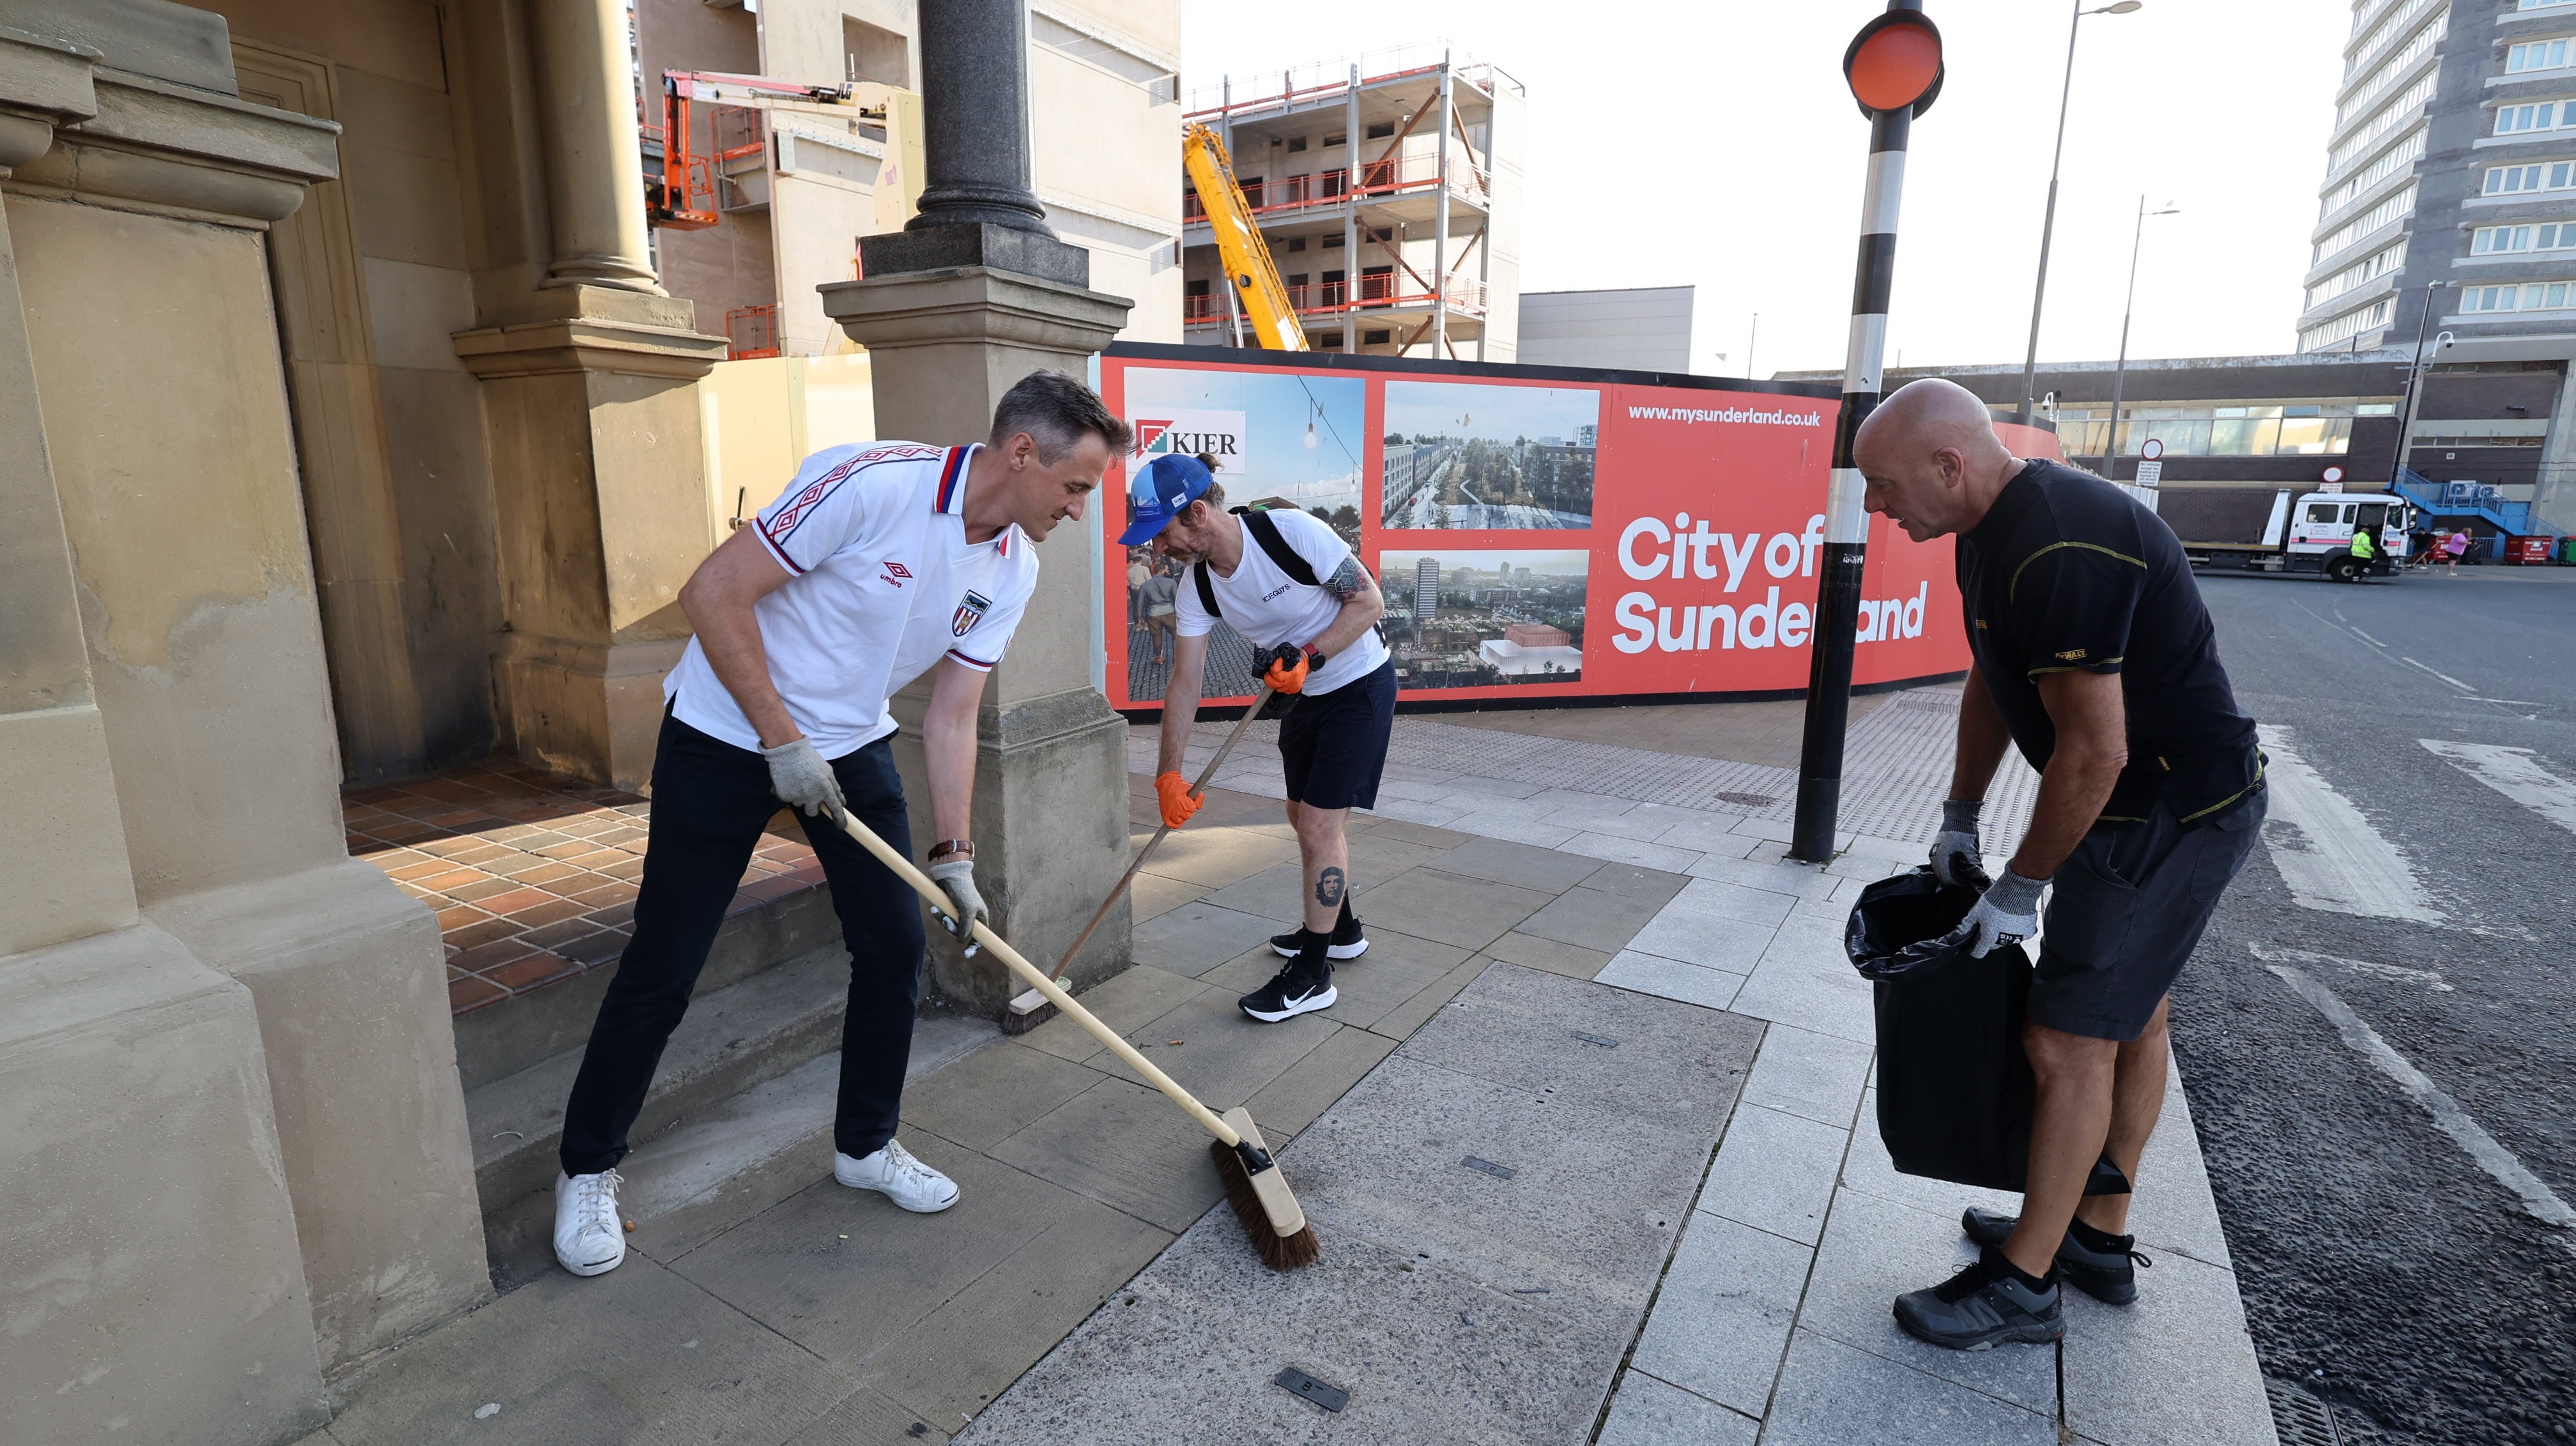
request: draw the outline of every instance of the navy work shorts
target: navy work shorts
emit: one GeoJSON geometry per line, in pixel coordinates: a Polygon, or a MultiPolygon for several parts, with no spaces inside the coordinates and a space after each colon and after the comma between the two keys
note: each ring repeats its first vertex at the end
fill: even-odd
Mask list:
{"type": "Polygon", "coordinates": [[[1280,725],[1278,743],[1282,755],[1287,799],[1322,810],[1373,807],[1389,743],[1397,690],[1391,658],[1370,674],[1322,695],[1301,695],[1280,725]]]}
{"type": "Polygon", "coordinates": [[[2056,873],[2026,1012],[2030,1021],[2067,1034],[2124,1042],[2138,1039],[2196,946],[2222,894],[2251,851],[2266,813],[2267,797],[2261,793],[2199,827],[2184,828],[2170,808],[2160,803],[2139,823],[2095,825],[2056,873]]]}

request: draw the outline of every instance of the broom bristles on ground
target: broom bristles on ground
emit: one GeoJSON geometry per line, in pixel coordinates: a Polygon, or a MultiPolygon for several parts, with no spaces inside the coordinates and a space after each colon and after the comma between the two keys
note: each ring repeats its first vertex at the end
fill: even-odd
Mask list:
{"type": "Polygon", "coordinates": [[[1212,1140],[1210,1147],[1228,1199],[1263,1263],[1273,1270],[1282,1272],[1312,1264],[1320,1257],[1320,1242],[1311,1222],[1292,1236],[1279,1236],[1260,1201],[1240,1155],[1234,1148],[1212,1140]]]}

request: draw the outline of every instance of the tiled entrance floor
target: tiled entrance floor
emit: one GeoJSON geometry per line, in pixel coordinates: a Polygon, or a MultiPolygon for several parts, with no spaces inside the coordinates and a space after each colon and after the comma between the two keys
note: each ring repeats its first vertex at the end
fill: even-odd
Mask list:
{"type": "MultiPolygon", "coordinates": [[[[516,761],[492,759],[397,783],[348,790],[343,800],[348,849],[385,871],[403,891],[436,911],[445,940],[451,1010],[459,1015],[614,962],[626,947],[651,804],[640,796],[549,774],[516,761]]],[[[783,813],[760,845],[739,884],[731,913],[821,885],[821,869],[801,834],[783,813]]]]}

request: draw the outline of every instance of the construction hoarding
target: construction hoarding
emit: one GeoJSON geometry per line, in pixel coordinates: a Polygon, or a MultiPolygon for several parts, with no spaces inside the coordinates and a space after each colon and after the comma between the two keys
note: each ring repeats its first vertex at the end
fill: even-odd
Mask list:
{"type": "MultiPolygon", "coordinates": [[[[1169,451],[1213,456],[1230,505],[1282,499],[1323,517],[1362,555],[1387,596],[1386,634],[1406,701],[1797,694],[1806,684],[1837,394],[1812,385],[1319,354],[1121,344],[1100,357],[1103,398],[1136,428],[1139,449],[1107,481],[1122,497],[1129,468],[1169,451]]],[[[1968,665],[1948,538],[1917,545],[1882,519],[1872,519],[1855,680],[1862,687],[1958,673],[1968,665]]],[[[1143,547],[1107,571],[1109,690],[1119,708],[1158,708],[1172,657],[1171,598],[1188,579],[1143,547]]],[[[1220,622],[1206,666],[1205,697],[1248,696],[1253,649],[1220,622]]]]}

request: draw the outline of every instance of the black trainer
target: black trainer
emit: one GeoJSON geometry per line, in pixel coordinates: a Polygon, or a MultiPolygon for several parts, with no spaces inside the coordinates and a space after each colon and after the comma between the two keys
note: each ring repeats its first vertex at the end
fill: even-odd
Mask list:
{"type": "MultiPolygon", "coordinates": [[[[1346,960],[1358,957],[1368,951],[1369,944],[1345,897],[1328,948],[1328,956],[1335,960],[1346,960]]],[[[1299,951],[1305,931],[1302,927],[1270,937],[1270,946],[1277,955],[1293,959],[1299,951]]]]}
{"type": "Polygon", "coordinates": [[[1337,991],[1331,982],[1332,966],[1320,948],[1310,948],[1288,963],[1268,984],[1238,1000],[1245,1015],[1262,1022],[1279,1022],[1302,1014],[1328,1008],[1337,1002],[1337,991]]]}
{"type": "MultiPolygon", "coordinates": [[[[2137,1298],[2135,1268],[2153,1266],[2150,1257],[2134,1249],[2134,1236],[2108,1237],[2118,1249],[2109,1252],[2095,1251],[2082,1243],[2071,1226],[2056,1251],[2055,1262],[2061,1277],[2093,1298],[2108,1304],[2128,1305],[2137,1298]]],[[[1970,1206],[1962,1215],[1963,1232],[1979,1245],[1998,1250],[2017,1226],[2017,1217],[1970,1206]]]]}
{"type": "Polygon", "coordinates": [[[2026,1286],[2000,1252],[1991,1248],[1943,1285],[1901,1295],[1894,1301],[1893,1314],[1904,1331],[1928,1343],[1955,1350],[1980,1351],[2002,1343],[2051,1343],[2063,1338],[2062,1292],[2054,1273],[2037,1292],[2026,1286]]]}

